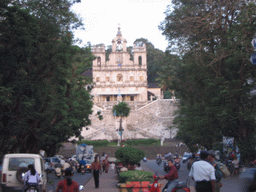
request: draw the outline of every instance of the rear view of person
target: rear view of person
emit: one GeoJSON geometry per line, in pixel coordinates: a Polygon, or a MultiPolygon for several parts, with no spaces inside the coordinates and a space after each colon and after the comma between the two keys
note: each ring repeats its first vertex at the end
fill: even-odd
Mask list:
{"type": "Polygon", "coordinates": [[[24,186],[23,191],[26,192],[29,188],[33,186],[37,191],[39,191],[38,186],[38,185],[41,180],[39,175],[36,171],[33,164],[29,164],[31,165],[28,165],[28,170],[25,174],[24,179],[24,186]]]}
{"type": "Polygon", "coordinates": [[[61,192],[78,192],[79,190],[79,184],[75,181],[73,181],[71,177],[73,176],[73,170],[70,168],[69,168],[65,170],[65,179],[60,181],[59,182],[55,192],[59,192],[61,189],[61,192]]]}

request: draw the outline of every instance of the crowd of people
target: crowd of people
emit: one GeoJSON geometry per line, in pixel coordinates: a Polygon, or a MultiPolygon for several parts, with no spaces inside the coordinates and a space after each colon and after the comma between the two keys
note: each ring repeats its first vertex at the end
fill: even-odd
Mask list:
{"type": "MultiPolygon", "coordinates": [[[[221,188],[224,184],[220,181],[224,176],[220,166],[221,164],[216,160],[214,150],[208,151],[201,151],[199,160],[194,154],[189,158],[187,163],[187,167],[189,171],[189,175],[195,182],[196,192],[220,192],[221,188]]],[[[140,163],[135,165],[127,164],[120,164],[116,167],[115,163],[108,160],[108,154],[102,154],[102,156],[96,155],[94,161],[91,165],[91,168],[94,180],[95,188],[99,188],[100,183],[99,178],[101,174],[111,171],[112,173],[116,171],[121,172],[131,170],[142,170],[140,163]]],[[[56,191],[68,192],[75,192],[79,191],[79,187],[77,182],[72,180],[74,172],[72,168],[72,162],[67,160],[61,163],[64,168],[65,166],[65,173],[64,175],[65,179],[59,182],[56,191]]],[[[174,189],[178,182],[179,175],[175,164],[181,162],[178,155],[173,158],[167,158],[168,164],[168,173],[165,175],[159,177],[159,179],[166,179],[167,183],[165,187],[165,192],[170,192],[174,189]]],[[[28,165],[28,171],[25,175],[24,180],[24,192],[32,184],[37,187],[40,179],[33,165],[28,165]]],[[[235,169],[233,174],[236,175],[239,173],[239,159],[236,155],[230,156],[230,161],[231,159],[235,169]]],[[[256,185],[251,185],[250,188],[256,187],[256,185]]],[[[160,154],[156,158],[162,158],[160,154]]]]}

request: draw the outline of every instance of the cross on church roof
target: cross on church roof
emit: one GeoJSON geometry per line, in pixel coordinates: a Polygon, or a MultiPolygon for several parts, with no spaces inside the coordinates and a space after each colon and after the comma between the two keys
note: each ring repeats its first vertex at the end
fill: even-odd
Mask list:
{"type": "Polygon", "coordinates": [[[120,23],[117,25],[119,25],[117,35],[119,36],[123,36],[121,34],[120,27],[120,23]]]}

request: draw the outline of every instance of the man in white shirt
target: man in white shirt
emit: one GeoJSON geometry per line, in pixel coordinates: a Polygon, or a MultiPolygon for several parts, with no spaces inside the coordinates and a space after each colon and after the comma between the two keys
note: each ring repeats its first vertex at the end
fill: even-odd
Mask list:
{"type": "Polygon", "coordinates": [[[216,179],[215,174],[215,170],[213,166],[208,162],[207,163],[208,157],[208,152],[206,151],[201,151],[200,156],[201,160],[193,163],[193,164],[190,171],[189,176],[193,178],[196,182],[196,192],[214,192],[215,190],[215,181],[216,179]]]}

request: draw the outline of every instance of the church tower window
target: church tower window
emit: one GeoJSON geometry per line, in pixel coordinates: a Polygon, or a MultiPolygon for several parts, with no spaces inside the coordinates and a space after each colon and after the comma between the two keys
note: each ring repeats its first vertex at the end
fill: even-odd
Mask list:
{"type": "Polygon", "coordinates": [[[100,65],[101,65],[101,57],[98,57],[97,60],[97,64],[100,65]]]}
{"type": "Polygon", "coordinates": [[[142,57],[140,55],[138,58],[139,65],[141,66],[142,64],[142,57]]]}

